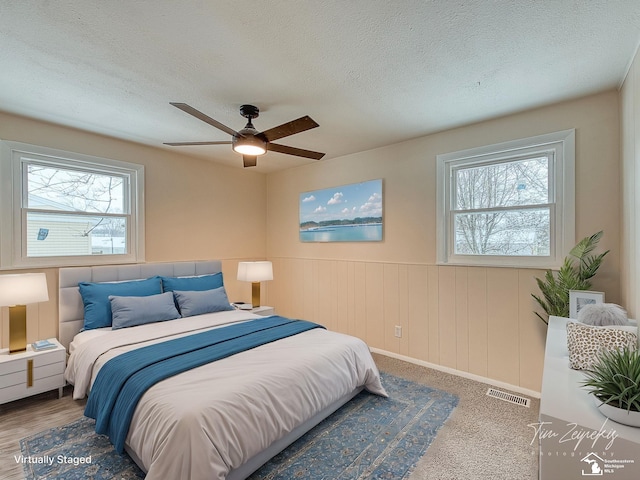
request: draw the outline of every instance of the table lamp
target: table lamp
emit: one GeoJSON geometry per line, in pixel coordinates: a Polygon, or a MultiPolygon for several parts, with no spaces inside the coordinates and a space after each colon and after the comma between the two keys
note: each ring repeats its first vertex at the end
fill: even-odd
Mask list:
{"type": "Polygon", "coordinates": [[[10,353],[16,353],[26,350],[26,305],[45,301],[49,300],[45,273],[26,273],[24,274],[12,274],[0,275],[0,306],[9,306],[9,347],[10,353]]]}
{"type": "Polygon", "coordinates": [[[253,308],[260,306],[260,281],[273,280],[272,262],[268,261],[259,261],[257,262],[239,262],[237,279],[240,281],[252,282],[252,304],[253,308]]]}

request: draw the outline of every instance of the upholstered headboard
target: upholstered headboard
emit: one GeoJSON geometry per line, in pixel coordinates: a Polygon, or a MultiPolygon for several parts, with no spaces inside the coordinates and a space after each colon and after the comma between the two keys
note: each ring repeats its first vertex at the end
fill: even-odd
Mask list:
{"type": "Polygon", "coordinates": [[[73,338],[82,329],[84,322],[84,307],[78,286],[79,282],[109,282],[142,279],[157,275],[178,277],[211,274],[221,272],[221,260],[207,261],[182,262],[168,263],[154,263],[63,268],[59,269],[59,340],[67,349],[73,338]]]}

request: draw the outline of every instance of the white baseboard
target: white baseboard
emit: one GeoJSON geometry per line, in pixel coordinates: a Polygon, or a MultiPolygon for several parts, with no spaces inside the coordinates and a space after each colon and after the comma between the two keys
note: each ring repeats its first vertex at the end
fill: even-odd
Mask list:
{"type": "Polygon", "coordinates": [[[435,364],[421,360],[395,353],[376,348],[370,347],[372,352],[414,364],[440,371],[497,387],[539,399],[540,397],[540,392],[524,388],[478,375],[435,364]]]}

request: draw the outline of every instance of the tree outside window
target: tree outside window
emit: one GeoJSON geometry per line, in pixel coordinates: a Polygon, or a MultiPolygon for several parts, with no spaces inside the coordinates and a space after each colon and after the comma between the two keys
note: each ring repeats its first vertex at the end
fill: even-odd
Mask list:
{"type": "Polygon", "coordinates": [[[126,175],[118,175],[64,168],[54,165],[25,161],[27,185],[26,211],[27,225],[27,257],[48,256],[62,256],[108,254],[127,254],[126,228],[128,213],[127,189],[128,179],[126,175]],[[39,233],[45,228],[49,233],[44,237],[39,233]]]}
{"type": "Polygon", "coordinates": [[[457,168],[454,172],[455,190],[455,208],[452,212],[454,216],[454,245],[456,254],[473,255],[485,255],[548,256],[550,252],[550,215],[548,179],[550,157],[546,156],[479,166],[457,168]]]}
{"type": "Polygon", "coordinates": [[[144,166],[117,160],[86,155],[16,142],[0,140],[0,183],[4,186],[0,191],[0,268],[46,267],[144,262],[144,166]]]}
{"type": "Polygon", "coordinates": [[[532,267],[539,268],[557,268],[575,241],[575,183],[574,179],[575,151],[575,133],[573,129],[445,154],[437,155],[437,261],[441,264],[532,267]]]}

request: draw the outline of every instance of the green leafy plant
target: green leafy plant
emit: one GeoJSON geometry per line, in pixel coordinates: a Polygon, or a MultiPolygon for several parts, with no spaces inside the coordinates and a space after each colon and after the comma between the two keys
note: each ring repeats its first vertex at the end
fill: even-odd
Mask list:
{"type": "Polygon", "coordinates": [[[600,353],[592,369],[585,373],[587,380],[583,382],[583,386],[588,388],[591,394],[595,395],[602,403],[630,411],[640,412],[640,350],[618,349],[606,350],[600,353]]]}
{"type": "Polygon", "coordinates": [[[556,275],[552,270],[547,270],[544,279],[536,278],[537,283],[543,297],[532,293],[532,296],[543,309],[547,315],[546,320],[539,312],[534,312],[543,322],[548,323],[548,316],[569,317],[569,290],[588,290],[592,287],[590,280],[596,273],[609,250],[597,255],[591,254],[596,248],[603,234],[603,230],[588,237],[583,238],[579,243],[575,245],[564,260],[563,264],[556,275]]]}

